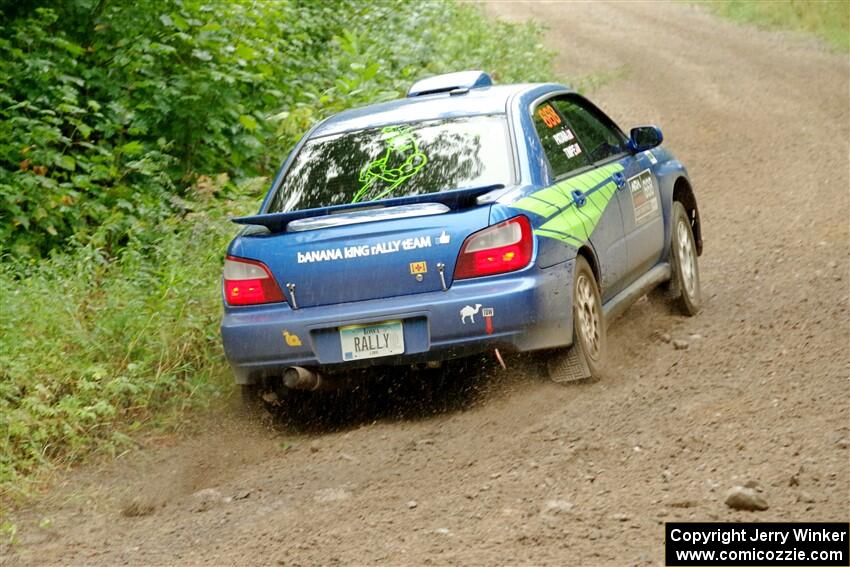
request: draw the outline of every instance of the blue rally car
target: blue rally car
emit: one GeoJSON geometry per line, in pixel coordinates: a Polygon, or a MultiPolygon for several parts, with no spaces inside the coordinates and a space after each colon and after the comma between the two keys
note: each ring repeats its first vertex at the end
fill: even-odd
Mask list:
{"type": "Polygon", "coordinates": [[[584,97],[559,84],[494,85],[486,72],[470,71],[430,77],[414,84],[404,99],[346,111],[316,124],[287,157],[257,215],[234,220],[245,227],[230,244],[223,271],[224,316],[221,329],[226,355],[243,390],[249,397],[262,390],[313,390],[337,387],[353,369],[376,365],[435,365],[449,359],[486,352],[546,351],[548,372],[558,381],[596,377],[606,358],[606,323],[651,289],[664,283],[685,314],[696,314],[701,300],[697,258],[702,249],[697,203],[685,167],[661,146],[662,132],[654,126],[636,127],[626,136],[615,123],[584,97]]]}

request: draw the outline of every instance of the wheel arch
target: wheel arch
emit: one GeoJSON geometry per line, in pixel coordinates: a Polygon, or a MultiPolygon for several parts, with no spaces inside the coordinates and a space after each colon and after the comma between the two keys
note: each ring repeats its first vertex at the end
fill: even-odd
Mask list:
{"type": "Polygon", "coordinates": [[[702,255],[703,245],[701,230],[700,216],[696,198],[691,185],[687,178],[682,176],[677,178],[674,185],[672,201],[681,203],[684,208],[690,220],[697,250],[697,256],[702,255]]]}
{"type": "Polygon", "coordinates": [[[598,261],[595,253],[591,246],[587,243],[578,248],[577,256],[582,256],[589,264],[600,290],[601,292],[601,282],[598,261]]]}

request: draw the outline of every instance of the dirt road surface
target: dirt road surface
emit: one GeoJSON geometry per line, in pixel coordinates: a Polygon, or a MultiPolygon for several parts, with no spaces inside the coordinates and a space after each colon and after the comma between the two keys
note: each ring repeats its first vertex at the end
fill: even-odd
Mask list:
{"type": "Polygon", "coordinates": [[[662,565],[664,521],[848,520],[850,468],[848,274],[848,108],[850,73],[847,56],[828,52],[814,40],[759,31],[715,19],[691,6],[677,3],[551,4],[494,4],[487,9],[511,21],[532,17],[549,25],[548,44],[559,53],[556,66],[564,78],[604,71],[613,79],[592,95],[624,127],[653,122],[663,127],[668,146],[688,165],[700,200],[706,244],[702,265],[705,307],[695,319],[680,318],[653,298],[635,305],[610,332],[617,367],[602,382],[568,387],[551,384],[523,369],[481,378],[455,377],[459,386],[418,403],[399,393],[387,403],[364,406],[305,431],[285,426],[269,429],[232,418],[214,419],[196,436],[142,449],[110,464],[73,473],[40,501],[17,513],[20,544],[0,549],[0,564],[120,564],[662,565]],[[751,480],[758,483],[770,507],[764,512],[733,511],[723,504],[727,489],[751,480]],[[660,332],[688,341],[689,349],[680,351],[657,337],[660,332]]]}

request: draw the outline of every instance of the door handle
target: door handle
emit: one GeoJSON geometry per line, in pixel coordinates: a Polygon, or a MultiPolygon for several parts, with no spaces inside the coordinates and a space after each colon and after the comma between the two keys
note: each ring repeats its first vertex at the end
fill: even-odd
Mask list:
{"type": "Polygon", "coordinates": [[[573,201],[577,208],[583,207],[586,203],[586,195],[582,192],[578,190],[573,190],[571,194],[573,201]]]}
{"type": "Polygon", "coordinates": [[[624,188],[626,184],[625,176],[620,172],[614,172],[612,177],[616,185],[618,190],[624,188]]]}

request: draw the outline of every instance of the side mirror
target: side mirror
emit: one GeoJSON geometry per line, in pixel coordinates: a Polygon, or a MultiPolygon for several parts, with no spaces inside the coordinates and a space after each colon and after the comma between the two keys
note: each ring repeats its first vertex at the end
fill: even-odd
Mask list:
{"type": "Polygon", "coordinates": [[[648,150],[656,147],[662,143],[663,139],[663,135],[660,129],[655,126],[642,126],[631,129],[630,134],[630,138],[628,144],[632,153],[636,153],[648,150]]]}

